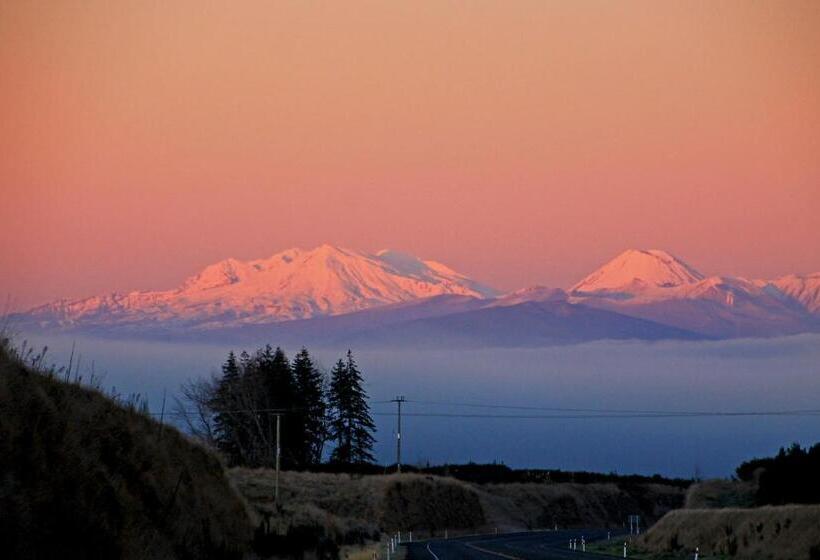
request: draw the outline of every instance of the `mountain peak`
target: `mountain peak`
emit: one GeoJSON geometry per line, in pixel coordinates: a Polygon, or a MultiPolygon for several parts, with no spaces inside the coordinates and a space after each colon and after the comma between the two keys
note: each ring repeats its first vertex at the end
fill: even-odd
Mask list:
{"type": "Polygon", "coordinates": [[[325,243],[313,249],[305,252],[309,253],[327,255],[348,255],[351,251],[340,247],[325,243]]]}
{"type": "Polygon", "coordinates": [[[622,294],[627,296],[650,290],[673,288],[698,282],[705,278],[702,274],[677,257],[665,251],[657,249],[643,250],[631,249],[623,252],[572,287],[571,292],[576,295],[611,295],[622,294]]]}
{"type": "Polygon", "coordinates": [[[177,289],[155,292],[132,292],[126,297],[111,295],[46,305],[31,311],[30,315],[43,323],[95,326],[138,326],[146,321],[189,325],[202,329],[226,327],[257,323],[266,323],[347,313],[377,306],[448,294],[481,298],[495,296],[494,290],[433,261],[424,261],[414,256],[392,251],[384,251],[376,255],[325,244],[310,250],[290,249],[262,259],[245,261],[229,258],[208,266],[189,278],[177,289]]]}
{"type": "Polygon", "coordinates": [[[771,283],[784,294],[798,302],[807,308],[810,312],[820,314],[820,272],[806,275],[790,275],[779,278],[771,283]]]}

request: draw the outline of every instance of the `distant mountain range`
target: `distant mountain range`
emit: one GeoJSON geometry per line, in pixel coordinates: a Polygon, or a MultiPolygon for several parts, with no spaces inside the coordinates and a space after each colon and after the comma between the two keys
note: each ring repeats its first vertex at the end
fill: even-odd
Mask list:
{"type": "Polygon", "coordinates": [[[787,276],[770,281],[723,276],[706,277],[689,265],[666,252],[657,250],[627,250],[571,288],[568,295],[572,301],[662,323],[718,338],[766,336],[816,331],[820,320],[820,272],[805,277],[787,276]]]}
{"type": "Polygon", "coordinates": [[[108,327],[175,326],[201,330],[342,314],[383,305],[425,298],[443,294],[455,294],[481,298],[493,297],[498,293],[434,261],[423,261],[412,256],[390,251],[382,251],[375,255],[325,245],[309,251],[291,249],[260,260],[246,261],[228,259],[209,266],[185,281],[177,290],[117,293],[77,300],[62,300],[30,310],[27,315],[46,325],[66,327],[108,327]]]}
{"type": "Polygon", "coordinates": [[[769,281],[720,276],[706,277],[682,260],[660,250],[627,250],[567,290],[539,287],[503,294],[439,263],[392,251],[372,254],[325,245],[309,251],[292,249],[264,259],[246,262],[230,259],[209,266],[174,290],[103,295],[79,300],[61,300],[35,308],[14,318],[21,327],[115,336],[172,337],[195,339],[249,339],[301,344],[416,346],[534,346],[604,339],[687,339],[771,336],[820,331],[820,274],[784,277],[769,281]]]}

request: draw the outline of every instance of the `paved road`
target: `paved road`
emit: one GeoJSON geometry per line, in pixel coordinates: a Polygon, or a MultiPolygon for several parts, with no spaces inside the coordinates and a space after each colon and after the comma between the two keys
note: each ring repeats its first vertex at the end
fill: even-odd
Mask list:
{"type": "Polygon", "coordinates": [[[607,536],[607,530],[568,530],[564,531],[552,531],[517,533],[467,537],[445,540],[434,540],[408,544],[407,560],[579,560],[608,558],[605,555],[581,552],[580,540],[582,536],[588,541],[603,539],[607,536]],[[578,540],[578,551],[569,550],[569,541],[574,538],[578,540]]]}

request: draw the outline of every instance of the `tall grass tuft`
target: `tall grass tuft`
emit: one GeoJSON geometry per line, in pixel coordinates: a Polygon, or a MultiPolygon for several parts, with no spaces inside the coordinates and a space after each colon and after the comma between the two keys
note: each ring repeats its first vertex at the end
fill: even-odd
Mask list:
{"type": "Polygon", "coordinates": [[[252,531],[246,505],[229,483],[219,458],[170,427],[165,429],[162,438],[158,438],[159,424],[141,411],[138,399],[112,398],[82,379],[79,374],[47,365],[47,350],[35,351],[26,345],[14,348],[7,335],[0,339],[0,544],[2,557],[22,559],[37,558],[104,558],[147,559],[242,558],[251,542],[252,531]]]}

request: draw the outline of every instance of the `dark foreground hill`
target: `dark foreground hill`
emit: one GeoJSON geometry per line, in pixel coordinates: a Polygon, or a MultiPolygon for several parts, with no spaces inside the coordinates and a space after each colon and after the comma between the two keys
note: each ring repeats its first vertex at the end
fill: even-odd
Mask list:
{"type": "Polygon", "coordinates": [[[152,559],[241,558],[251,542],[252,530],[245,503],[233,490],[217,457],[178,433],[94,390],[56,380],[54,376],[24,367],[4,341],[0,349],[0,558],[95,558],[152,559]]]}

